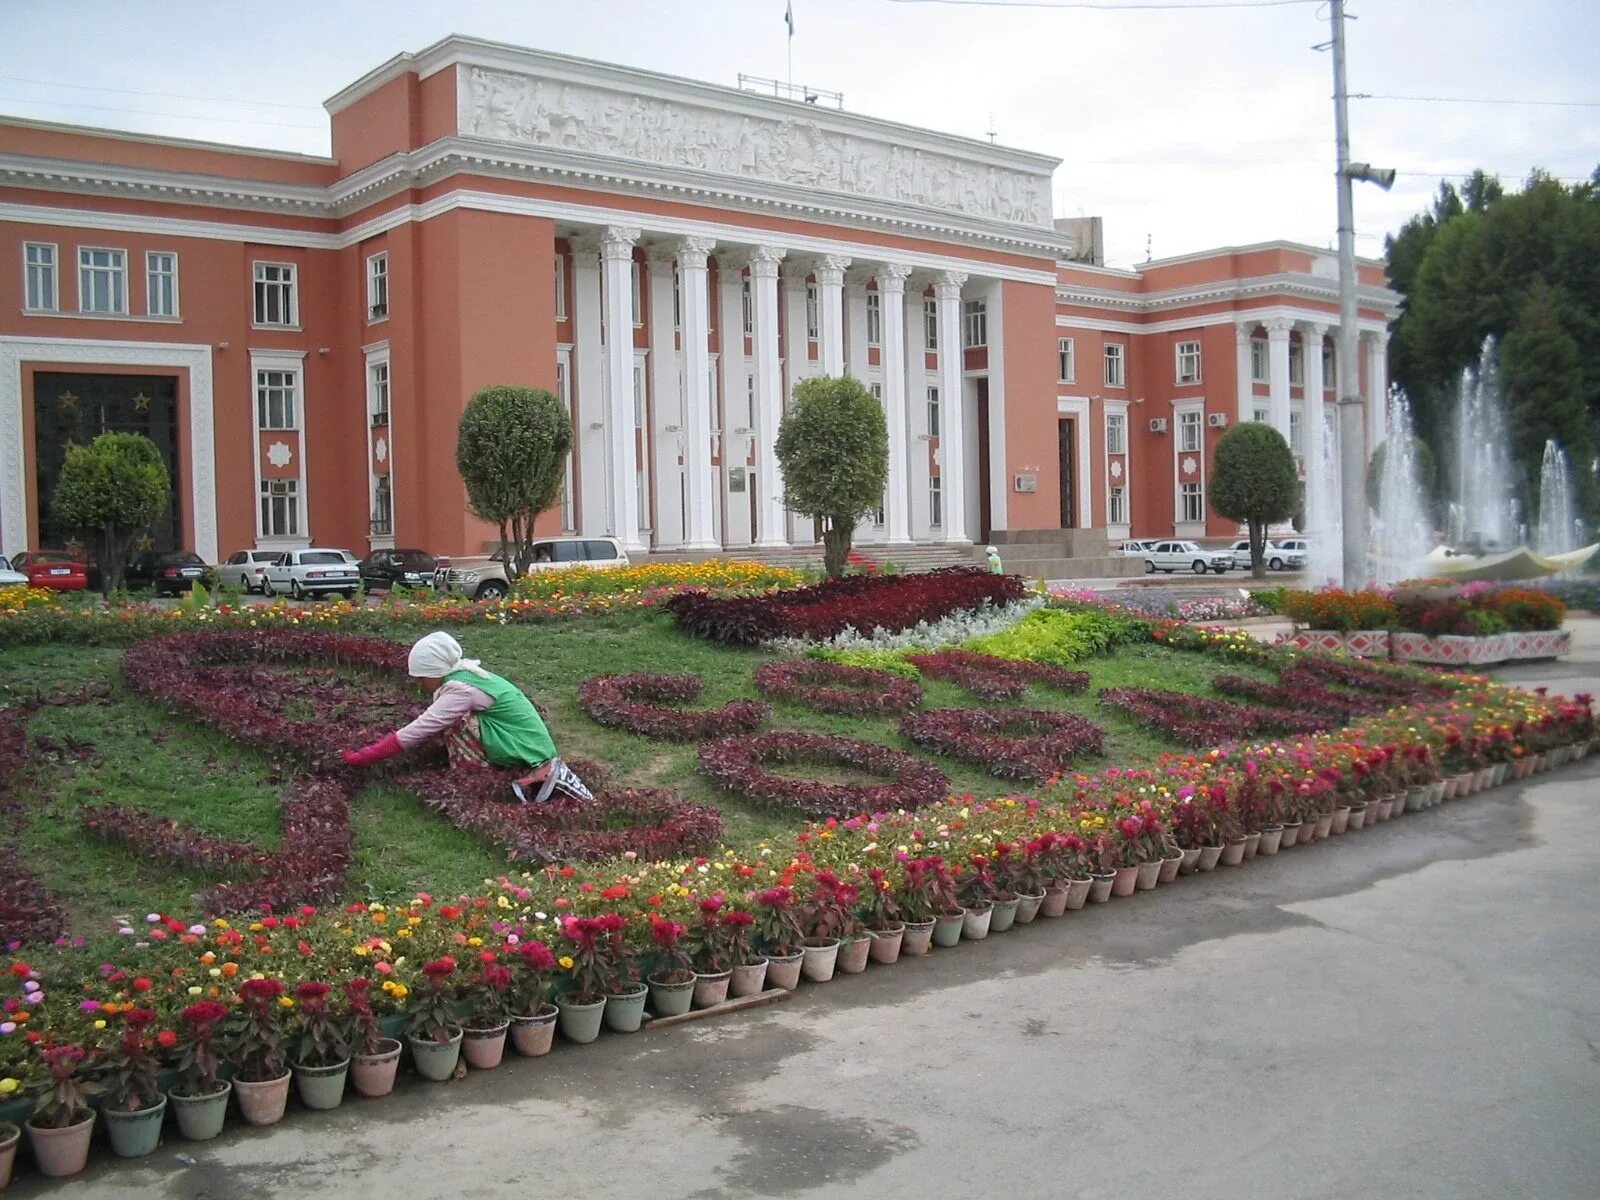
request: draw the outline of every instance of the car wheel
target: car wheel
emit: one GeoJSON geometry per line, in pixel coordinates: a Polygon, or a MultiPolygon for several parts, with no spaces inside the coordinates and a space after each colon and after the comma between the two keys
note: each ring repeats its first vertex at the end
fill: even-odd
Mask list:
{"type": "Polygon", "coordinates": [[[1221,564],[1213,568],[1214,572],[1220,575],[1225,573],[1230,568],[1221,564]]]}
{"type": "Polygon", "coordinates": [[[1282,571],[1284,564],[1281,558],[1275,557],[1269,560],[1269,568],[1274,571],[1282,571]]]}
{"type": "Polygon", "coordinates": [[[290,594],[296,601],[304,599],[304,593],[298,581],[292,579],[290,586],[290,594]]]}
{"type": "Polygon", "coordinates": [[[492,581],[481,585],[476,593],[475,599],[486,600],[494,600],[503,599],[507,593],[505,585],[499,582],[492,581]]]}
{"type": "Polygon", "coordinates": [[[356,594],[355,590],[345,590],[342,594],[346,601],[353,602],[356,594]]]}
{"type": "Polygon", "coordinates": [[[272,597],[276,594],[273,587],[272,581],[268,577],[264,577],[261,588],[262,595],[266,597],[272,597]]]}
{"type": "Polygon", "coordinates": [[[1207,567],[1204,560],[1196,559],[1192,564],[1192,572],[1198,575],[1202,575],[1206,573],[1207,567]]]}
{"type": "Polygon", "coordinates": [[[241,575],[239,579],[239,585],[242,592],[247,595],[254,590],[251,586],[247,575],[241,575]]]}
{"type": "Polygon", "coordinates": [[[1149,560],[1145,560],[1145,573],[1148,574],[1154,573],[1156,569],[1154,563],[1149,560]]]}

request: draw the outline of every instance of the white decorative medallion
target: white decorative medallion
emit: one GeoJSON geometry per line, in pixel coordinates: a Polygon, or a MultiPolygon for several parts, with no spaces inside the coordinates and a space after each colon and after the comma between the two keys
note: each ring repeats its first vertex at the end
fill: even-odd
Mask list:
{"type": "Polygon", "coordinates": [[[377,462],[381,464],[385,462],[388,455],[386,438],[380,436],[376,441],[374,447],[374,456],[377,462]]]}
{"type": "Polygon", "coordinates": [[[1113,460],[1109,467],[1110,474],[1113,479],[1120,479],[1123,475],[1123,466],[1121,460],[1113,460]]]}
{"type": "Polygon", "coordinates": [[[266,455],[268,462],[274,467],[281,470],[286,467],[293,460],[293,452],[287,444],[281,441],[275,441],[268,448],[266,455]]]}
{"type": "Polygon", "coordinates": [[[1181,463],[1181,471],[1186,476],[1192,476],[1197,473],[1198,467],[1197,460],[1193,457],[1184,457],[1181,463]]]}

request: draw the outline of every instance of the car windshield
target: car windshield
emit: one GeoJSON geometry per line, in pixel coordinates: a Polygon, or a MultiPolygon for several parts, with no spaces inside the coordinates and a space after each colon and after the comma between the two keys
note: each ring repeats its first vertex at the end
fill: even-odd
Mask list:
{"type": "Polygon", "coordinates": [[[48,563],[71,563],[75,561],[70,555],[59,551],[38,551],[33,554],[33,561],[48,563]]]}
{"type": "Polygon", "coordinates": [[[424,552],[411,550],[413,551],[397,551],[394,556],[402,567],[415,570],[432,570],[436,565],[433,557],[424,552]]]}
{"type": "Polygon", "coordinates": [[[346,561],[343,552],[337,551],[313,551],[302,553],[299,561],[303,564],[309,565],[316,564],[342,564],[346,561]]]}
{"type": "Polygon", "coordinates": [[[278,552],[266,551],[256,551],[251,553],[250,558],[256,562],[266,562],[270,563],[276,561],[279,556],[278,552]]]}
{"type": "Polygon", "coordinates": [[[158,560],[161,565],[204,565],[202,560],[197,554],[190,552],[166,552],[158,555],[158,560]]]}

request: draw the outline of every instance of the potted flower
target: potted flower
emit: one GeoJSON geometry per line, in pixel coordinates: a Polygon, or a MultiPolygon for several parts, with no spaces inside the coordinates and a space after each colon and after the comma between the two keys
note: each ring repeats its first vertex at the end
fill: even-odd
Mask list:
{"type": "MultiPolygon", "coordinates": [[[[560,1031],[570,1040],[580,1043],[593,1042],[598,1035],[607,1001],[607,991],[617,978],[620,949],[602,918],[567,916],[561,923],[562,935],[571,942],[570,953],[558,959],[559,965],[569,972],[571,988],[557,998],[560,1031]]],[[[620,932],[621,920],[618,916],[616,929],[620,932]]]]}
{"type": "Polygon", "coordinates": [[[866,870],[867,885],[864,891],[861,913],[871,939],[870,957],[872,961],[884,964],[891,964],[897,961],[902,948],[906,925],[900,918],[900,909],[893,887],[884,868],[873,867],[866,870]]]}
{"type": "Polygon", "coordinates": [[[159,1087],[160,1065],[153,1027],[159,1015],[151,1009],[135,1008],[124,1013],[122,1035],[102,1057],[100,1075],[104,1093],[102,1108],[113,1150],[119,1157],[142,1157],[154,1151],[158,1144],[167,1102],[159,1087]]]}
{"type": "Polygon", "coordinates": [[[936,879],[923,858],[903,862],[894,894],[895,906],[903,923],[902,952],[919,957],[928,953],[934,932],[937,907],[936,879]]]}
{"type": "Polygon", "coordinates": [[[1043,863],[1035,850],[1030,849],[1031,842],[1020,845],[1006,845],[1007,853],[1002,857],[997,855],[996,871],[1003,889],[1016,894],[1018,902],[1015,911],[1015,923],[1030,924],[1037,915],[1044,901],[1046,877],[1043,863]]]}
{"type": "Polygon", "coordinates": [[[21,1132],[18,1126],[4,1121],[0,1121],[0,1190],[4,1190],[9,1184],[18,1146],[20,1142],[21,1132]]]}
{"type": "Polygon", "coordinates": [[[797,917],[793,892],[789,886],[777,886],[758,893],[753,897],[756,903],[755,924],[761,950],[768,962],[767,981],[770,985],[792,991],[798,984],[803,956],[801,943],[804,936],[797,917]]]}
{"type": "Polygon", "coordinates": [[[338,1107],[341,1102],[350,1065],[349,1021],[330,1004],[332,989],[325,981],[305,980],[296,985],[293,994],[295,1002],[295,1049],[290,1064],[299,1098],[308,1108],[324,1110],[338,1107]]]}
{"type": "Polygon", "coordinates": [[[407,1009],[407,1041],[419,1073],[427,1080],[443,1081],[452,1077],[459,1060],[463,1029],[457,1022],[456,960],[448,955],[423,963],[421,980],[410,994],[411,1002],[407,1009]]]}
{"type": "Polygon", "coordinates": [[[732,963],[729,991],[735,998],[758,994],[766,988],[769,967],[767,958],[753,949],[752,940],[755,923],[755,916],[747,911],[736,909],[719,916],[718,929],[727,940],[726,957],[717,960],[732,963]]]}
{"type": "MultiPolygon", "coordinates": [[[[735,963],[741,962],[748,945],[749,920],[733,926],[727,925],[727,919],[737,914],[723,911],[727,902],[721,893],[701,898],[698,904],[699,923],[689,936],[689,951],[694,973],[693,1004],[697,1007],[709,1007],[726,1000],[735,963]]],[[[764,959],[759,967],[763,978],[765,973],[764,959]]]]}
{"type": "Polygon", "coordinates": [[[601,931],[609,974],[604,984],[605,994],[604,1022],[607,1028],[618,1033],[636,1032],[642,1025],[645,1006],[649,995],[648,985],[640,979],[637,959],[628,942],[629,930],[625,919],[616,913],[607,913],[595,918],[601,931]]]}
{"type": "Polygon", "coordinates": [[[800,925],[806,935],[800,942],[804,954],[802,969],[805,978],[824,983],[831,979],[840,961],[842,948],[847,940],[853,955],[857,942],[861,944],[859,966],[852,962],[855,972],[864,969],[868,947],[865,929],[853,910],[859,894],[856,888],[839,880],[831,871],[821,870],[813,874],[812,887],[800,910],[800,925]]]}
{"type": "Polygon", "coordinates": [[[982,940],[990,931],[994,905],[995,883],[991,867],[985,855],[977,854],[972,856],[960,877],[959,890],[963,915],[962,935],[970,940],[982,940]]]}
{"type": "Polygon", "coordinates": [[[463,986],[460,997],[470,1005],[471,1013],[464,1021],[463,1053],[469,1065],[480,1070],[494,1069],[501,1064],[512,1012],[510,990],[513,980],[512,970],[499,961],[494,951],[486,949],[480,952],[478,970],[463,986]]]}
{"type": "Polygon", "coordinates": [[[652,912],[649,917],[651,941],[662,963],[647,979],[651,1009],[656,1016],[675,1016],[688,1012],[694,998],[695,976],[692,960],[681,945],[688,927],[652,912]]]}
{"type": "Polygon", "coordinates": [[[228,1056],[237,1066],[234,1082],[241,1112],[248,1124],[261,1126],[273,1124],[282,1119],[285,1112],[291,1077],[286,1061],[282,1017],[285,1005],[293,1006],[280,981],[264,977],[247,980],[238,990],[239,1004],[232,1018],[228,1056]]]}
{"type": "Polygon", "coordinates": [[[999,842],[994,845],[990,854],[985,857],[990,879],[989,897],[992,903],[990,922],[990,933],[1007,932],[1014,925],[1020,901],[1019,893],[1013,885],[1012,845],[1006,842],[999,842]]]}
{"type": "Polygon", "coordinates": [[[24,1122],[35,1161],[41,1173],[54,1178],[80,1173],[86,1165],[96,1114],[90,1106],[90,1097],[101,1089],[91,1080],[86,1065],[87,1053],[82,1046],[61,1043],[44,1050],[41,1055],[48,1073],[38,1086],[40,1094],[33,1116],[24,1122]]]}
{"type": "MultiPolygon", "coordinates": [[[[228,1014],[227,1006],[218,1001],[206,999],[187,1006],[179,1017],[184,1030],[177,1062],[183,1078],[168,1094],[182,1134],[191,1140],[208,1140],[220,1134],[233,1084],[219,1077],[222,1064],[216,1046],[221,1024],[228,1014]]],[[[163,1033],[156,1038],[162,1044],[163,1033]]]]}
{"type": "Polygon", "coordinates": [[[555,968],[556,960],[548,946],[542,940],[518,941],[509,960],[513,979],[507,994],[511,1022],[510,1031],[513,1045],[519,1054],[530,1057],[542,1056],[551,1050],[558,1011],[547,999],[549,972],[555,968]]]}
{"type": "MultiPolygon", "coordinates": [[[[393,1088],[402,1046],[398,1040],[383,1035],[372,995],[372,981],[362,976],[345,981],[342,987],[347,1015],[347,1040],[353,1051],[350,1077],[355,1090],[362,1096],[373,1098],[389,1095],[393,1088]]],[[[405,985],[394,984],[397,989],[405,985]]]]}

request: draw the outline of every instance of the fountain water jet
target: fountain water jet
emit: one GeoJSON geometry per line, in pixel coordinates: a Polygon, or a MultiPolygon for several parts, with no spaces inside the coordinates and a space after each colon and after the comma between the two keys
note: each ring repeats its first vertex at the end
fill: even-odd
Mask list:
{"type": "Polygon", "coordinates": [[[1306,504],[1308,547],[1306,574],[1309,587],[1338,586],[1342,577],[1342,521],[1339,497],[1339,446],[1336,411],[1331,409],[1324,413],[1323,435],[1320,440],[1320,463],[1307,465],[1307,487],[1306,504]]]}
{"type": "Polygon", "coordinates": [[[1509,435],[1494,339],[1485,338],[1477,367],[1463,370],[1454,431],[1454,502],[1451,506],[1449,536],[1456,548],[1490,551],[1506,551],[1518,545],[1522,530],[1514,489],[1509,435]]]}
{"type": "Polygon", "coordinates": [[[1387,409],[1387,438],[1377,488],[1376,518],[1372,534],[1372,573],[1375,583],[1392,583],[1426,574],[1425,561],[1432,547],[1432,521],[1422,483],[1409,406],[1400,394],[1390,394],[1387,409]]]}
{"type": "Polygon", "coordinates": [[[1563,449],[1552,439],[1545,442],[1541,472],[1537,539],[1536,546],[1540,555],[1557,555],[1583,546],[1583,525],[1576,513],[1569,462],[1563,449]]]}

